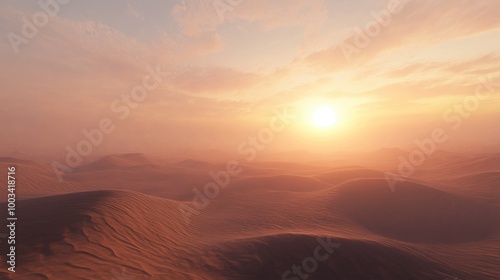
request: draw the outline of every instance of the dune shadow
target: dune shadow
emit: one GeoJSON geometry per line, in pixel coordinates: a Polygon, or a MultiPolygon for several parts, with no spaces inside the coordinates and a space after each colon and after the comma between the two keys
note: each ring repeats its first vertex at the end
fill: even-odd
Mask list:
{"type": "Polygon", "coordinates": [[[377,234],[402,241],[432,243],[460,243],[481,240],[489,237],[497,231],[498,219],[498,209],[486,202],[463,197],[412,182],[401,182],[397,184],[395,192],[391,192],[385,180],[381,179],[361,179],[347,182],[336,187],[337,195],[333,207],[370,231],[377,234]]]}
{"type": "MultiPolygon", "coordinates": [[[[39,252],[45,255],[50,255],[54,253],[51,248],[51,244],[62,241],[64,234],[82,234],[82,224],[91,222],[91,216],[88,212],[108,197],[112,195],[112,191],[102,191],[98,192],[89,192],[52,196],[18,201],[16,208],[18,209],[16,214],[19,220],[16,224],[18,254],[22,255],[31,252],[39,252]]],[[[7,209],[6,203],[0,203],[1,209],[7,209]]]]}
{"type": "Polygon", "coordinates": [[[451,269],[446,266],[412,254],[401,249],[384,245],[379,243],[341,238],[296,234],[278,234],[240,240],[235,240],[226,243],[212,252],[221,262],[225,277],[231,279],[249,280],[260,279],[300,279],[299,275],[293,273],[292,266],[301,267],[305,260],[313,258],[315,251],[323,253],[327,252],[321,244],[334,243],[339,246],[328,253],[328,257],[322,261],[318,260],[316,268],[313,272],[304,274],[302,279],[318,280],[333,279],[345,280],[356,279],[368,279],[372,280],[395,279],[421,280],[426,279],[446,279],[444,273],[452,273],[451,269]],[[320,238],[323,242],[318,241],[320,238]]]}

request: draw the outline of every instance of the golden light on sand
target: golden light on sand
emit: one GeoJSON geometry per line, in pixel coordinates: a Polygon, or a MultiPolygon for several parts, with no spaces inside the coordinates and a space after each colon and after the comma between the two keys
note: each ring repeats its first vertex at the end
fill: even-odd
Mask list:
{"type": "Polygon", "coordinates": [[[333,108],[329,106],[322,106],[317,108],[312,112],[311,119],[312,124],[319,128],[329,128],[333,126],[338,123],[338,118],[337,114],[333,108]]]}

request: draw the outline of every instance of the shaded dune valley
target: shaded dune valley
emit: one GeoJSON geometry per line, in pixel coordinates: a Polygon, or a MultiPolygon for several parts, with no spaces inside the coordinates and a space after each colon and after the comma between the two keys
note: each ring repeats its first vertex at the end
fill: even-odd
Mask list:
{"type": "MultiPolygon", "coordinates": [[[[301,162],[267,161],[241,162],[232,176],[222,176],[227,167],[226,161],[213,162],[190,159],[165,161],[140,154],[121,154],[101,157],[75,168],[59,181],[49,164],[11,157],[0,157],[1,169],[16,166],[17,185],[16,272],[11,274],[4,264],[0,271],[0,279],[24,280],[71,279],[105,279],[128,280],[152,279],[277,280],[366,280],[460,280],[500,280],[500,154],[463,155],[439,152],[432,156],[409,177],[399,177],[391,186],[385,172],[398,173],[397,155],[405,151],[382,150],[373,154],[328,160],[301,162]]],[[[0,218],[5,222],[7,213],[6,177],[1,182],[0,218]]],[[[2,263],[6,263],[7,242],[1,241],[2,263]]],[[[0,233],[6,234],[4,226],[0,233]]]]}

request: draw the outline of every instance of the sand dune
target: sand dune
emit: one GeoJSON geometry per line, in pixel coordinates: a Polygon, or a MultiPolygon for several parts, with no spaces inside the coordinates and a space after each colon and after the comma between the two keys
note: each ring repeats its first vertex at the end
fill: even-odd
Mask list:
{"type": "Polygon", "coordinates": [[[452,160],[448,159],[446,163],[442,163],[438,166],[430,166],[431,171],[436,174],[446,177],[451,178],[462,175],[471,174],[482,172],[500,172],[500,155],[495,154],[493,155],[486,155],[463,157],[456,160],[452,160]]]}
{"type": "MultiPolygon", "coordinates": [[[[18,257],[23,269],[14,275],[3,273],[4,279],[64,279],[77,273],[81,279],[122,279],[117,276],[145,279],[278,279],[294,264],[301,264],[304,258],[313,254],[318,245],[336,243],[328,257],[310,279],[375,279],[374,274],[378,277],[402,277],[406,275],[406,279],[430,279],[450,273],[452,269],[441,263],[433,263],[401,247],[369,241],[308,234],[275,234],[246,238],[232,238],[228,236],[223,242],[211,242],[200,238],[202,233],[194,231],[195,227],[186,225],[177,209],[179,202],[172,201],[132,192],[100,191],[48,197],[24,201],[19,206],[22,211],[23,223],[19,228],[18,257]],[[350,268],[363,266],[363,270],[350,268]],[[408,269],[413,273],[408,275],[408,269]]],[[[324,250],[323,255],[327,255],[328,251],[324,250]]]]}
{"type": "MultiPolygon", "coordinates": [[[[169,275],[175,279],[182,279],[188,274],[196,272],[190,259],[198,253],[196,249],[187,247],[190,243],[189,227],[185,225],[177,209],[178,203],[137,193],[109,191],[99,191],[55,196],[24,201],[19,204],[20,214],[24,218],[18,229],[18,257],[23,269],[14,275],[3,279],[73,279],[70,271],[76,272],[81,279],[113,279],[113,272],[125,271],[129,275],[145,279],[155,274],[158,279],[164,279],[158,275],[169,275]]],[[[201,275],[195,279],[203,279],[201,275]]],[[[3,277],[7,277],[4,272],[3,277]]]]}
{"type": "Polygon", "coordinates": [[[474,156],[472,161],[457,157],[445,164],[441,161],[427,165],[436,175],[428,180],[423,176],[397,184],[393,193],[379,170],[360,166],[358,159],[347,165],[281,163],[275,165],[262,162],[244,165],[242,174],[233,178],[228,186],[192,217],[188,224],[180,209],[181,205],[193,207],[194,187],[203,191],[203,185],[213,181],[208,172],[222,170],[223,164],[188,160],[172,163],[153,161],[142,155],[115,155],[100,159],[66,175],[64,182],[58,182],[47,165],[4,157],[0,164],[16,164],[19,170],[18,189],[20,200],[17,206],[21,220],[18,227],[18,271],[15,275],[0,269],[0,279],[229,279],[302,279],[291,270],[294,265],[302,266],[305,259],[312,256],[319,245],[329,240],[339,246],[311,272],[307,272],[308,279],[465,279],[500,279],[500,202],[497,172],[489,171],[454,173],[460,170],[485,164],[487,170],[495,169],[496,157],[474,156]]]}
{"type": "Polygon", "coordinates": [[[42,175],[54,176],[53,172],[52,171],[48,166],[32,161],[23,159],[8,157],[0,157],[0,163],[3,167],[12,166],[12,165],[16,166],[20,166],[24,168],[28,169],[29,172],[31,172],[42,175]]]}
{"type": "MultiPolygon", "coordinates": [[[[237,279],[282,279],[283,272],[292,271],[292,265],[301,265],[305,257],[311,257],[318,248],[324,256],[324,261],[318,260],[318,269],[311,274],[302,268],[305,279],[420,279],[444,279],[452,273],[457,273],[443,263],[441,264],[433,263],[426,259],[396,246],[389,246],[371,241],[302,234],[276,234],[241,240],[235,240],[225,243],[218,249],[217,254],[222,257],[220,261],[229,270],[228,275],[237,279]],[[331,248],[324,244],[334,244],[331,248]]],[[[296,274],[289,273],[287,279],[301,278],[296,274]]]]}
{"type": "Polygon", "coordinates": [[[480,172],[457,177],[456,178],[452,178],[447,182],[452,183],[459,185],[467,185],[482,186],[484,185],[489,186],[493,184],[497,184],[500,180],[500,172],[492,171],[488,172],[480,172]]]}
{"type": "Polygon", "coordinates": [[[275,176],[256,176],[245,178],[236,182],[232,185],[232,189],[251,191],[267,189],[268,190],[294,191],[295,192],[307,192],[319,190],[327,188],[331,185],[329,184],[313,178],[303,176],[283,175],[277,175],[275,176]]]}
{"type": "Polygon", "coordinates": [[[124,167],[132,167],[148,165],[152,165],[154,162],[146,157],[145,155],[137,153],[134,154],[114,155],[105,156],[100,159],[86,165],[84,165],[74,169],[74,173],[75,172],[110,169],[124,167]]]}
{"type": "Polygon", "coordinates": [[[426,186],[410,182],[399,182],[394,193],[389,189],[385,180],[381,179],[358,179],[343,183],[334,189],[337,194],[336,199],[332,202],[332,206],[373,232],[379,234],[400,240],[413,242],[442,243],[466,242],[487,238],[497,231],[498,222],[500,218],[498,209],[483,202],[479,202],[469,198],[462,197],[426,186]]]}
{"type": "MultiPolygon", "coordinates": [[[[84,190],[84,188],[78,184],[68,181],[60,182],[51,168],[47,165],[42,164],[26,160],[22,160],[10,158],[0,158],[0,168],[6,171],[8,166],[15,166],[17,170],[17,183],[20,187],[16,191],[19,199],[26,199],[36,197],[58,194],[76,192],[84,190]]],[[[0,180],[0,188],[5,190],[7,186],[7,180],[0,180]]],[[[0,196],[0,202],[6,201],[7,197],[5,196],[0,196]]]]}
{"type": "Polygon", "coordinates": [[[341,168],[343,169],[338,169],[330,172],[322,173],[314,177],[320,180],[332,184],[337,184],[349,180],[360,178],[384,178],[384,174],[381,172],[375,170],[362,168],[341,168]]]}
{"type": "Polygon", "coordinates": [[[187,159],[175,163],[171,165],[182,167],[190,168],[194,169],[205,168],[211,167],[211,164],[207,162],[196,160],[191,159],[187,159]]]}

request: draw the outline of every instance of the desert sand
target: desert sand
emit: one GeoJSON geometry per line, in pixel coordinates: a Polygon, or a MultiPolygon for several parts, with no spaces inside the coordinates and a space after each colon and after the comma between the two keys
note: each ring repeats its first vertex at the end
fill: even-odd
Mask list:
{"type": "MultiPolygon", "coordinates": [[[[16,273],[8,273],[4,266],[0,272],[0,279],[216,279],[291,279],[344,279],[348,280],[379,279],[436,279],[491,280],[500,279],[500,154],[464,155],[439,152],[432,156],[410,176],[399,181],[390,189],[384,171],[397,172],[397,152],[384,150],[369,155],[354,157],[346,165],[331,164],[327,161],[293,162],[258,161],[241,165],[242,171],[214,196],[203,209],[193,208],[194,190],[214,181],[208,173],[224,170],[225,162],[207,162],[190,159],[173,162],[160,161],[141,154],[110,155],[85,164],[64,175],[64,182],[59,181],[48,164],[8,157],[0,158],[1,169],[14,165],[17,169],[18,216],[16,273]],[[188,219],[182,209],[195,209],[188,219]],[[321,251],[321,260],[312,260],[321,251]],[[293,266],[299,267],[299,273],[294,273],[293,266]]],[[[6,195],[1,195],[1,209],[6,209],[6,195]]],[[[0,183],[2,193],[7,187],[3,177],[0,183]]],[[[1,242],[2,252],[7,250],[7,242],[1,242]]],[[[6,211],[2,211],[1,219],[6,219],[6,211]]]]}

